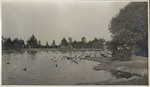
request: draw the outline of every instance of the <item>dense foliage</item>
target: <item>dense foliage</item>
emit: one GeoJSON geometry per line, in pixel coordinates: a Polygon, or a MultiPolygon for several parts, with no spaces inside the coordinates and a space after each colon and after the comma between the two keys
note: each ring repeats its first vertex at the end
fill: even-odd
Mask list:
{"type": "Polygon", "coordinates": [[[83,37],[82,36],[81,41],[76,41],[75,39],[73,42],[71,37],[68,38],[68,42],[64,37],[61,41],[60,45],[56,45],[55,40],[53,40],[51,45],[48,44],[48,41],[46,41],[46,45],[44,46],[45,45],[41,45],[41,41],[36,39],[37,38],[33,35],[26,41],[27,43],[25,44],[24,40],[20,39],[17,38],[12,41],[10,38],[4,38],[2,35],[2,48],[6,50],[13,49],[15,50],[16,49],[32,48],[53,48],[64,47],[68,49],[75,48],[79,49],[84,48],[88,48],[99,49],[103,49],[103,43],[106,41],[102,38],[99,39],[95,38],[94,40],[87,42],[85,37],[83,37]]]}
{"type": "Polygon", "coordinates": [[[21,39],[16,38],[13,40],[9,39],[11,38],[6,38],[2,37],[2,49],[23,49],[25,46],[25,44],[23,40],[21,39]]]}
{"type": "Polygon", "coordinates": [[[33,34],[27,41],[27,45],[28,45],[32,48],[37,48],[38,46],[38,42],[35,36],[33,34]]]}
{"type": "Polygon", "coordinates": [[[147,2],[132,2],[126,6],[122,9],[120,10],[119,14],[118,14],[114,17],[112,19],[109,26],[109,29],[112,34],[112,40],[109,45],[109,46],[112,51],[116,51],[118,45],[125,45],[125,44],[131,48],[134,54],[135,53],[145,56],[149,55],[148,54],[148,22],[148,11],[147,2]],[[142,54],[140,53],[143,52],[142,54]]]}

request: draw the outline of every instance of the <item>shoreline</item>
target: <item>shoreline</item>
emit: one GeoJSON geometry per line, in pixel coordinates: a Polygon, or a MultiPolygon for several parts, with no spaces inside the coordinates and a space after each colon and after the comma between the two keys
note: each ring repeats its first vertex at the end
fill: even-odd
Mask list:
{"type": "Polygon", "coordinates": [[[107,81],[97,82],[93,82],[81,83],[77,83],[77,85],[148,85],[148,58],[139,56],[135,56],[134,58],[131,58],[131,61],[111,61],[111,58],[105,57],[107,58],[83,58],[86,60],[98,62],[101,64],[97,64],[99,65],[93,67],[93,69],[98,71],[100,70],[104,70],[110,72],[111,70],[124,72],[128,72],[128,73],[141,75],[143,77],[139,77],[133,76],[127,79],[123,78],[116,79],[115,77],[114,77],[107,81]]]}

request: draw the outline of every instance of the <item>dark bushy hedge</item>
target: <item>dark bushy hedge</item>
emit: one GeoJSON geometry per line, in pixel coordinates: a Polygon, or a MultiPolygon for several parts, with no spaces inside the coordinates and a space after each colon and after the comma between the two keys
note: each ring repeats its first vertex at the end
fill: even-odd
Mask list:
{"type": "Polygon", "coordinates": [[[124,48],[124,49],[117,50],[113,55],[112,60],[118,60],[123,61],[127,61],[131,60],[132,52],[132,50],[124,48]]]}

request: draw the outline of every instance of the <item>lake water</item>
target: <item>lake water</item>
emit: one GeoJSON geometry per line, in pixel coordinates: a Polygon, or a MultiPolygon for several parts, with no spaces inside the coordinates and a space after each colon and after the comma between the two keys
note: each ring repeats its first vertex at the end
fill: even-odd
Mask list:
{"type": "MultiPolygon", "coordinates": [[[[82,56],[86,55],[86,52],[84,51],[80,51],[68,52],[64,53],[57,51],[21,51],[19,52],[3,52],[2,57],[2,84],[11,85],[15,85],[19,84],[26,85],[67,85],[73,85],[77,83],[105,81],[109,79],[111,74],[109,72],[103,71],[97,71],[93,70],[93,67],[99,64],[98,62],[95,62],[87,60],[78,59],[78,63],[72,62],[74,61],[68,60],[64,57],[67,56],[74,56],[74,55],[78,56],[82,56]],[[26,67],[26,71],[22,70],[26,67]]],[[[98,52],[93,52],[98,55],[100,53],[98,52]]]]}

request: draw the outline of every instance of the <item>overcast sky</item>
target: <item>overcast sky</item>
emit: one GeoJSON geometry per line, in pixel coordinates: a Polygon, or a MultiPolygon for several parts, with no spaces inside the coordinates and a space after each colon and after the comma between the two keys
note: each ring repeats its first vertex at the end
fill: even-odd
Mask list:
{"type": "Polygon", "coordinates": [[[113,17],[120,11],[118,10],[122,8],[130,2],[85,2],[87,1],[82,2],[78,1],[79,2],[3,2],[2,5],[2,35],[5,37],[10,37],[13,39],[17,37],[26,40],[33,34],[35,35],[38,40],[42,40],[41,41],[44,46],[47,40],[48,41],[50,45],[55,38],[56,44],[59,44],[62,38],[65,37],[68,41],[68,37],[72,37],[74,41],[75,39],[79,41],[84,36],[88,39],[86,40],[91,40],[95,38],[95,37],[99,38],[103,38],[107,40],[111,40],[110,34],[108,30],[108,26],[112,17],[113,17]]]}

